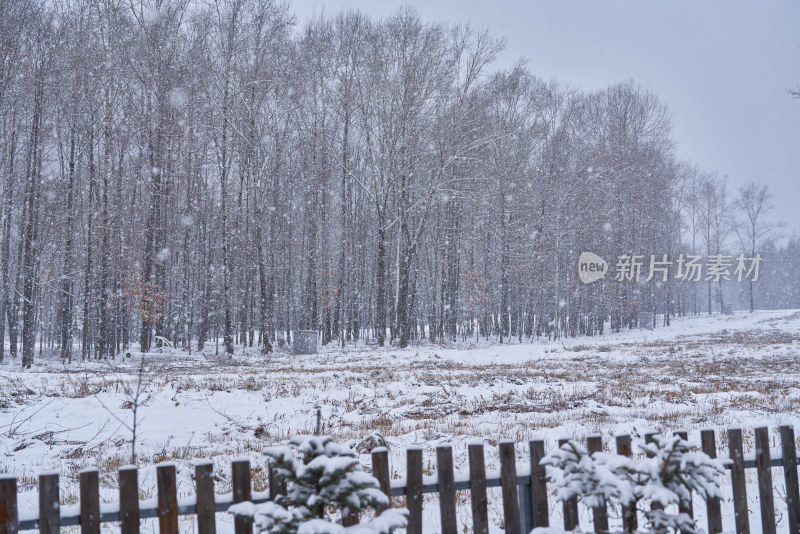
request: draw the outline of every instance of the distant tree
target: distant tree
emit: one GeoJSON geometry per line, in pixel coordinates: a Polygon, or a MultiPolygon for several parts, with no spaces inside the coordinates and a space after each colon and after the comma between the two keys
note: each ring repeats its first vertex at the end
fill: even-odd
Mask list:
{"type": "MultiPolygon", "coordinates": [[[[701,176],[697,197],[699,206],[700,222],[706,247],[706,256],[722,253],[726,234],[729,228],[728,224],[727,183],[725,179],[719,179],[715,174],[707,173],[701,176]]],[[[707,301],[708,313],[712,314],[712,281],[707,280],[707,301]]],[[[722,295],[721,290],[718,295],[718,299],[722,305],[722,295]]]]}
{"type": "Polygon", "coordinates": [[[166,296],[153,281],[143,280],[137,269],[133,266],[132,262],[128,262],[128,266],[125,270],[122,280],[122,291],[114,296],[115,300],[120,299],[129,303],[131,308],[141,320],[149,324],[157,324],[163,317],[163,310],[166,296]]]}
{"type": "MultiPolygon", "coordinates": [[[[767,185],[752,181],[739,189],[739,196],[734,206],[739,210],[736,217],[735,230],[742,249],[749,251],[751,257],[755,257],[762,247],[776,238],[775,231],[782,225],[769,222],[766,218],[773,207],[771,201],[772,197],[767,185]]],[[[750,312],[754,311],[753,277],[749,277],[749,308],[750,312]]]]}
{"type": "Polygon", "coordinates": [[[487,287],[485,282],[478,271],[472,270],[467,272],[465,276],[467,288],[467,304],[466,308],[470,315],[470,321],[474,321],[476,343],[479,339],[481,326],[487,311],[488,300],[487,287]]]}
{"type": "MultiPolygon", "coordinates": [[[[694,165],[687,163],[682,163],[680,167],[681,185],[681,189],[685,197],[685,201],[683,205],[682,215],[684,219],[686,231],[690,237],[691,247],[691,252],[693,255],[697,253],[698,237],[701,231],[702,222],[700,199],[701,171],[694,165]]],[[[692,302],[692,314],[696,315],[698,313],[697,304],[697,293],[695,284],[692,284],[690,289],[692,302]]]]}

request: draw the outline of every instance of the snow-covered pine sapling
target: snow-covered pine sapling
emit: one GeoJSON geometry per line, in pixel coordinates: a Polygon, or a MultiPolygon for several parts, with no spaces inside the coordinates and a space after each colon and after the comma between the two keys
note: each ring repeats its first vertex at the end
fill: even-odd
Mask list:
{"type": "Polygon", "coordinates": [[[696,526],[690,515],[679,512],[679,507],[689,507],[693,491],[704,499],[721,496],[717,478],[724,473],[724,463],[698,451],[696,446],[676,436],[663,438],[657,435],[650,444],[639,445],[644,455],[639,459],[601,452],[590,453],[576,441],[569,441],[543,458],[542,464],[549,466],[548,477],[553,484],[556,498],[564,502],[574,497],[590,508],[605,505],[626,505],[639,510],[647,521],[643,532],[697,534],[696,526]],[[642,503],[651,503],[646,508],[642,503]]]}
{"type": "Polygon", "coordinates": [[[370,508],[376,509],[389,505],[389,499],[380,489],[376,479],[362,470],[354,452],[333,442],[328,436],[301,436],[290,441],[297,449],[301,459],[296,459],[291,447],[276,447],[265,450],[264,454],[270,458],[275,476],[284,480],[287,495],[278,495],[274,501],[256,505],[248,502],[233,505],[229,510],[237,516],[252,519],[257,532],[273,534],[306,534],[341,533],[388,534],[392,529],[406,527],[407,510],[387,508],[370,521],[349,527],[342,527],[330,514],[348,509],[352,512],[360,512],[370,508]]]}
{"type": "Polygon", "coordinates": [[[680,532],[688,534],[698,532],[695,523],[689,515],[684,513],[672,514],[667,512],[669,506],[690,508],[692,491],[705,499],[722,496],[719,485],[719,477],[724,474],[725,460],[713,459],[699,450],[697,446],[686,441],[677,436],[667,437],[655,436],[651,443],[639,445],[646,456],[637,462],[638,469],[634,476],[637,483],[637,500],[648,500],[652,503],[661,503],[661,509],[651,507],[644,514],[653,532],[680,532]]]}
{"type": "Polygon", "coordinates": [[[586,448],[575,441],[570,440],[543,458],[541,463],[551,467],[548,471],[548,478],[553,485],[556,499],[566,502],[574,497],[590,508],[617,501],[629,502],[632,496],[628,484],[624,483],[614,466],[609,464],[606,453],[595,453],[591,456],[586,448]]]}

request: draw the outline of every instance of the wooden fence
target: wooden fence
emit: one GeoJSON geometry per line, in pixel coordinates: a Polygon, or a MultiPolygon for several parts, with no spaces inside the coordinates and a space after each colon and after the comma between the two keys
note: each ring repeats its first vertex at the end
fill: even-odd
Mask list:
{"type": "MultiPolygon", "coordinates": [[[[119,502],[100,509],[98,471],[92,468],[79,473],[80,505],[74,513],[60,513],[57,472],[39,476],[39,513],[36,519],[18,520],[16,482],[14,477],[0,475],[0,534],[15,534],[21,530],[38,530],[43,534],[56,534],[62,526],[79,525],[82,534],[99,534],[101,523],[120,522],[121,534],[139,534],[140,519],[158,517],[160,534],[178,534],[178,516],[197,515],[197,534],[216,534],[215,513],[226,511],[231,504],[245,501],[264,502],[286,490],[269,472],[269,495],[251,493],[250,466],[246,459],[232,462],[232,494],[215,496],[212,463],[203,461],[195,466],[196,495],[179,503],[177,498],[175,465],[169,463],[157,465],[157,498],[155,503],[139,502],[137,469],[133,467],[119,469],[119,502]]],[[[550,526],[545,468],[539,464],[545,453],[544,440],[534,440],[529,443],[530,467],[517,468],[514,442],[499,442],[500,472],[486,474],[483,444],[468,444],[469,475],[461,478],[454,475],[452,448],[448,444],[436,448],[437,477],[423,477],[423,450],[411,447],[407,451],[407,475],[405,480],[391,480],[387,450],[382,449],[372,452],[372,473],[388,496],[405,496],[409,515],[408,534],[422,533],[423,494],[438,493],[442,533],[457,534],[456,491],[469,491],[474,533],[488,534],[487,488],[501,487],[505,530],[509,534],[527,534],[532,528],[550,526]]],[[[798,494],[797,452],[793,427],[783,425],[780,429],[781,458],[770,458],[768,428],[755,428],[755,456],[744,458],[741,428],[727,430],[735,525],[737,534],[750,534],[744,469],[756,469],[763,534],[775,534],[776,525],[771,467],[783,467],[789,534],[800,534],[800,498],[798,494]]],[[[709,534],[722,532],[721,503],[719,498],[706,501],[709,534]]],[[[572,531],[579,525],[577,500],[563,502],[563,528],[572,531]]],[[[609,532],[608,511],[605,506],[592,509],[595,532],[609,532]]],[[[712,458],[718,456],[714,430],[702,430],[701,449],[712,458]]],[[[623,509],[621,513],[623,528],[627,531],[636,530],[637,518],[635,511],[623,509]]],[[[630,435],[616,436],[617,453],[628,456],[632,454],[630,435]]],[[[235,534],[252,534],[252,525],[237,518],[234,522],[235,534]]],[[[603,445],[600,436],[589,436],[587,446],[589,452],[602,451],[603,445]]],[[[345,513],[343,524],[355,524],[359,517],[345,513]]],[[[651,441],[655,434],[648,434],[646,440],[651,441]]],[[[686,439],[686,432],[677,432],[680,436],[686,439]]],[[[682,511],[693,514],[691,507],[682,511]]]]}

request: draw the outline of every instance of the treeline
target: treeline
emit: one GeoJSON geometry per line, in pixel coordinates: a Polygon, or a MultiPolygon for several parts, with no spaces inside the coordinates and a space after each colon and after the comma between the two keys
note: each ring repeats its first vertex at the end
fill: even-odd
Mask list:
{"type": "MultiPolygon", "coordinates": [[[[323,342],[345,343],[365,338],[407,345],[411,339],[453,340],[461,336],[533,337],[597,333],[609,317],[615,330],[634,323],[642,309],[667,314],[697,312],[698,287],[671,281],[662,284],[580,283],[575,267],[579,253],[590,250],[610,259],[623,253],[676,255],[688,246],[718,251],[733,227],[714,220],[699,183],[724,183],[676,159],[667,107],[632,81],[590,94],[538,79],[522,64],[500,73],[492,66],[504,42],[472,27],[426,22],[409,7],[379,21],[351,11],[296,24],[288,6],[272,1],[240,0],[194,3],[184,0],[0,1],[0,168],[2,184],[0,340],[0,360],[7,349],[29,367],[37,350],[58,350],[64,360],[111,357],[138,343],[142,351],[166,341],[198,351],[222,339],[221,350],[233,355],[235,345],[260,346],[266,354],[296,329],[320,329],[323,342]]],[[[763,213],[755,231],[762,240],[763,213]]]]}

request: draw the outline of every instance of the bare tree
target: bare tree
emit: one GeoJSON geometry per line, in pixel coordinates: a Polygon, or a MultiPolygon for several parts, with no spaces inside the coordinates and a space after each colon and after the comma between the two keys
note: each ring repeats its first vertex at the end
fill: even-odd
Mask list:
{"type": "MultiPolygon", "coordinates": [[[[739,210],[734,228],[740,244],[744,250],[748,251],[753,259],[759,253],[761,248],[776,239],[775,231],[782,225],[772,223],[766,218],[773,207],[771,200],[772,196],[767,185],[752,181],[739,189],[739,195],[734,206],[739,210]]],[[[753,280],[750,276],[748,280],[749,288],[749,311],[754,312],[754,301],[753,280]]]]}

